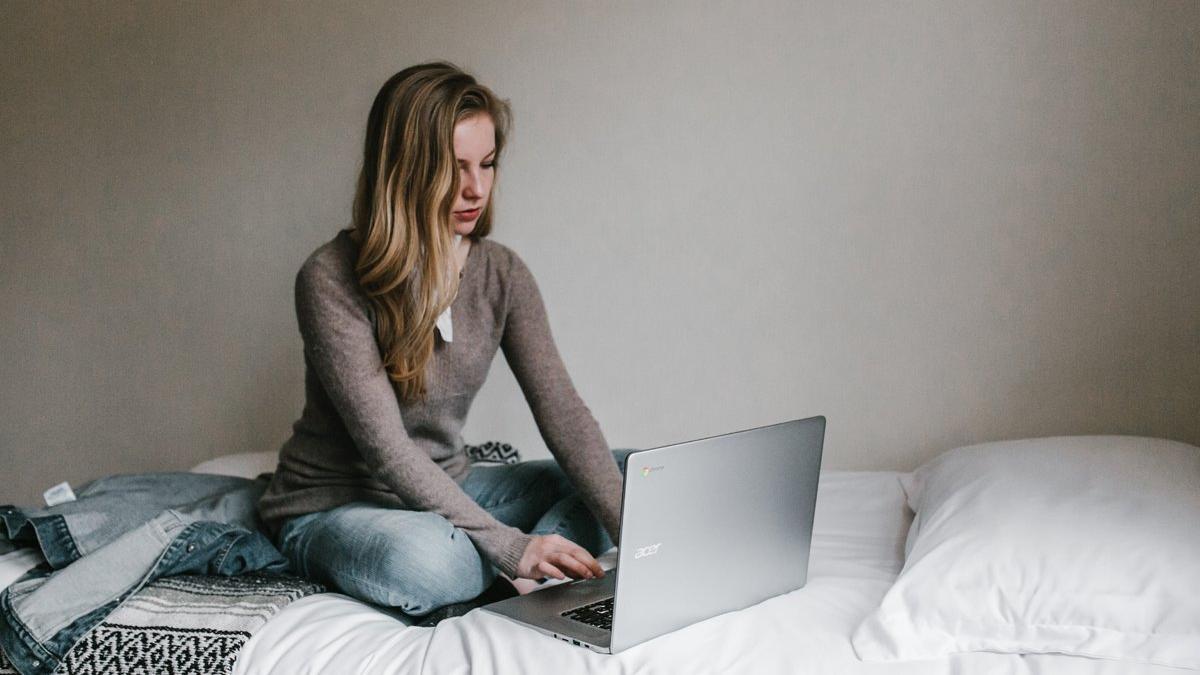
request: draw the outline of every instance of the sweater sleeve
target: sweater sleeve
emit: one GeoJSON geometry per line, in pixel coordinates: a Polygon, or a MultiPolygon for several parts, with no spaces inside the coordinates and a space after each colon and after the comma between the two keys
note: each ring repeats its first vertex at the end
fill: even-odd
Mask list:
{"type": "Polygon", "coordinates": [[[517,528],[503,524],[481,507],[425,452],[412,441],[404,425],[397,395],[383,364],[365,300],[345,273],[314,260],[302,267],[295,284],[296,312],[306,355],[362,457],[373,474],[402,500],[408,508],[438,513],[465,532],[501,570],[515,579],[518,562],[532,537],[517,528]]]}
{"type": "Polygon", "coordinates": [[[513,254],[505,324],[500,345],[530,407],[541,435],[549,448],[579,492],[585,503],[607,530],[614,543],[619,543],[620,514],[623,477],[595,418],[576,392],[553,339],[542,297],[532,274],[520,258],[513,254]]]}

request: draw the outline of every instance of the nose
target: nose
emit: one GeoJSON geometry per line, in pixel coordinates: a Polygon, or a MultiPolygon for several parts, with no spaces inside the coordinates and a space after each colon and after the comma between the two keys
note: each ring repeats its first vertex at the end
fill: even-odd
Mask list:
{"type": "Polygon", "coordinates": [[[464,197],[471,199],[477,199],[483,196],[482,189],[482,177],[479,172],[473,171],[467,171],[463,179],[463,183],[462,187],[464,197]]]}

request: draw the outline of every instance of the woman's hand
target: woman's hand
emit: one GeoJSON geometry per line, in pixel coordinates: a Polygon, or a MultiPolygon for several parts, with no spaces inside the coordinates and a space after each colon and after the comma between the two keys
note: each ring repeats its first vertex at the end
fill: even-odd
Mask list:
{"type": "Polygon", "coordinates": [[[569,577],[579,579],[601,578],[605,576],[604,570],[588,551],[568,539],[556,534],[535,536],[527,546],[517,567],[517,574],[519,578],[540,579],[550,576],[559,579],[569,577]]]}

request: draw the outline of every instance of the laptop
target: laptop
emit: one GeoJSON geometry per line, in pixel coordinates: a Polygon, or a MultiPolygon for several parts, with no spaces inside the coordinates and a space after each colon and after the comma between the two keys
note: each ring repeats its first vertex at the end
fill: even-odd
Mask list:
{"type": "Polygon", "coordinates": [[[826,419],[817,416],[636,452],[626,457],[617,567],[600,579],[578,579],[486,605],[481,608],[577,646],[612,654],[708,618],[747,607],[805,585],[826,419]]]}

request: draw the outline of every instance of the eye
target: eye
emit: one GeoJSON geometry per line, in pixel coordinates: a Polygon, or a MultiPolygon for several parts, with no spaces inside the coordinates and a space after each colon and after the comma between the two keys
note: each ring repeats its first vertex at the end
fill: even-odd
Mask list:
{"type": "Polygon", "coordinates": [[[493,162],[489,163],[481,164],[481,167],[486,169],[490,169],[495,167],[496,166],[495,162],[493,162]]]}

